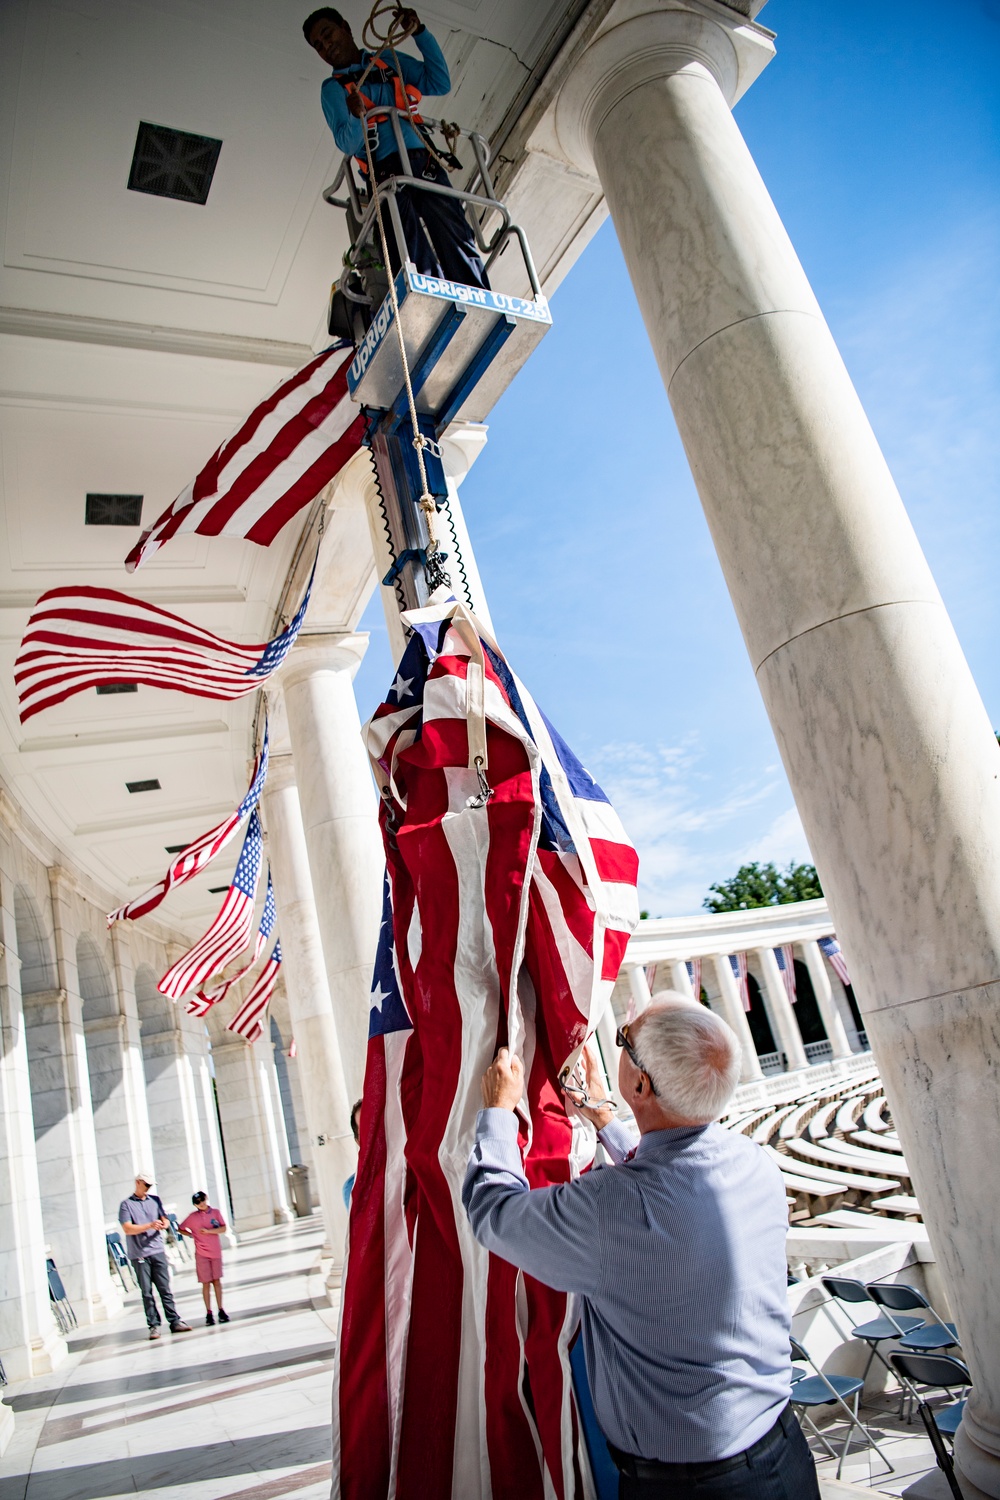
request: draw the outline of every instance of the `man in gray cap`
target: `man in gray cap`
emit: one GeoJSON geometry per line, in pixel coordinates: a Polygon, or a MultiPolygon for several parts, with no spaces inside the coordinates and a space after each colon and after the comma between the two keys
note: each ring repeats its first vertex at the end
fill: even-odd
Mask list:
{"type": "Polygon", "coordinates": [[[160,1338],[160,1315],[153,1293],[154,1285],[159,1296],[164,1315],[172,1333],[191,1331],[190,1325],[182,1320],[176,1308],[170,1287],[170,1274],[162,1232],[169,1225],[161,1199],[150,1191],[154,1184],[150,1172],[136,1174],[134,1194],[122,1201],[119,1211],[119,1222],[125,1237],[126,1252],[138,1277],[151,1341],[160,1338]]]}

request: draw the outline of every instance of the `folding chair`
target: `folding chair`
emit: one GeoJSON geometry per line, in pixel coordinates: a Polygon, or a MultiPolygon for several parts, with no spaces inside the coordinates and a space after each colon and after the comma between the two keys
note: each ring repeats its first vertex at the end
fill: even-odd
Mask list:
{"type": "MultiPolygon", "coordinates": [[[[889,1372],[893,1372],[877,1346],[884,1341],[894,1341],[923,1327],[923,1319],[900,1315],[894,1318],[878,1317],[861,1324],[854,1323],[853,1314],[849,1313],[853,1326],[851,1336],[867,1343],[870,1349],[869,1357],[861,1381],[866,1380],[873,1359],[877,1357],[889,1372]]],[[[857,1303],[871,1302],[870,1289],[858,1280],[825,1275],[821,1280],[823,1285],[835,1298],[844,1303],[857,1303]]]]}
{"type": "Polygon", "coordinates": [[[131,1273],[133,1286],[138,1286],[137,1274],[128,1258],[120,1235],[116,1232],[108,1232],[106,1238],[110,1268],[117,1273],[126,1294],[134,1288],[126,1281],[125,1273],[126,1269],[131,1273]]]}
{"type": "Polygon", "coordinates": [[[812,1377],[794,1370],[790,1401],[797,1409],[801,1409],[801,1415],[809,1429],[833,1459],[839,1456],[824,1434],[819,1431],[809,1414],[810,1408],[838,1403],[847,1414],[849,1424],[843,1447],[840,1453],[836,1477],[840,1478],[853,1431],[858,1428],[886,1465],[889,1472],[894,1472],[894,1468],[859,1417],[858,1402],[865,1381],[856,1377],[825,1374],[812,1360],[801,1344],[793,1338],[791,1342],[792,1358],[808,1365],[816,1372],[812,1377]]]}
{"type": "Polygon", "coordinates": [[[77,1326],[77,1319],[67,1296],[59,1273],[53,1259],[49,1256],[46,1261],[47,1275],[51,1304],[61,1331],[65,1335],[77,1326]]]}
{"type": "Polygon", "coordinates": [[[925,1355],[894,1352],[889,1356],[898,1375],[915,1399],[934,1451],[938,1467],[943,1471],[955,1500],[964,1500],[954,1472],[953,1457],[946,1444],[946,1438],[953,1443],[967,1400],[962,1399],[942,1408],[931,1408],[915,1389],[916,1384],[942,1389],[971,1386],[971,1374],[963,1362],[950,1355],[925,1355]]]}
{"type": "Polygon", "coordinates": [[[184,1236],[180,1234],[179,1221],[176,1213],[167,1212],[166,1217],[168,1221],[168,1240],[178,1248],[182,1259],[189,1259],[189,1250],[184,1236]]]}
{"type": "Polygon", "coordinates": [[[922,1293],[908,1284],[896,1283],[871,1283],[866,1286],[871,1300],[884,1309],[886,1315],[900,1330],[899,1335],[901,1348],[912,1353],[929,1353],[953,1347],[960,1342],[955,1324],[942,1319],[922,1293]],[[918,1308],[923,1309],[932,1314],[934,1321],[925,1321],[917,1329],[903,1330],[898,1312],[918,1308]]]}

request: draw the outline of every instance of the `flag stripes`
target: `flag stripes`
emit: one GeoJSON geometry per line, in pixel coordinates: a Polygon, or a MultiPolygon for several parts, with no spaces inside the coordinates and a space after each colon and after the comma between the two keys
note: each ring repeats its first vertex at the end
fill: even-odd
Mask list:
{"type": "Polygon", "coordinates": [[[751,1007],[748,980],[748,958],[745,952],[728,955],[734,978],[737,983],[744,1011],[750,1013],[751,1007]]]}
{"type": "Polygon", "coordinates": [[[276,983],[282,959],[279,939],[275,944],[268,960],[243,1004],[229,1023],[227,1029],[241,1036],[249,1043],[256,1042],[262,1034],[268,1005],[276,983]]]}
{"type": "Polygon", "coordinates": [[[216,918],[201,939],[168,969],[157,984],[159,991],[176,1000],[187,991],[196,989],[245,950],[253,924],[254,902],[261,866],[263,842],[259,811],[255,809],[249,821],[236,871],[216,918]]]}
{"type": "Polygon", "coordinates": [[[42,595],[32,610],[15,663],[14,678],[17,689],[21,722],[93,686],[130,682],[227,702],[258,690],[284,660],[299,633],[308,605],[313,577],[290,625],[270,642],[245,646],[222,638],[169,611],[117,591],[88,586],[57,588],[42,595]]]}
{"type": "Polygon", "coordinates": [[[366,423],[347,393],[347,366],[354,350],[343,343],[321,353],[283,382],[248,416],[237,431],[217,450],[195,479],[142,535],[125,562],[132,572],[175,535],[186,533],[237,536],[267,547],[287,521],[315,498],[360,447],[366,423]]]}
{"type": "Polygon", "coordinates": [[[846,962],[840,945],[836,937],[831,935],[818,939],[818,945],[839,978],[846,987],[851,982],[846,962]]]}
{"type": "Polygon", "coordinates": [[[273,886],[269,867],[268,872],[265,901],[252,955],[249,961],[210,990],[200,989],[195,998],[199,1005],[199,1010],[193,1010],[190,1003],[187,1008],[191,1014],[205,1014],[209,1008],[223,1000],[233,985],[246,975],[259,959],[273,931],[276,919],[276,910],[273,886]]]}
{"type": "Polygon", "coordinates": [[[266,720],[263,741],[253,768],[247,792],[232,814],[186,847],[175,857],[162,880],[138,897],[107,915],[108,927],[120,920],[129,919],[136,920],[158,907],[170,890],[188,881],[203,870],[229,842],[259,799],[266,778],[269,750],[266,720]]]}
{"type": "Polygon", "coordinates": [[[774,948],[774,952],[777,964],[783,980],[787,996],[791,1003],[797,1003],[797,993],[794,966],[794,953],[792,944],[785,944],[774,948]]]}

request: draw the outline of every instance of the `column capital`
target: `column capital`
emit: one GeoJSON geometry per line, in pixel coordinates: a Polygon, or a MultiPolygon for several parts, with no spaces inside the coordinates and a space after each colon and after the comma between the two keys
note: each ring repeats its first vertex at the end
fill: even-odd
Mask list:
{"type": "Polygon", "coordinates": [[[650,0],[639,11],[619,0],[598,35],[583,53],[561,91],[555,105],[555,130],[561,149],[571,163],[589,175],[597,176],[592,145],[603,123],[615,105],[640,86],[677,72],[699,73],[716,84],[731,107],[740,99],[774,55],[773,34],[718,0],[682,0],[666,9],[650,0]]]}
{"type": "Polygon", "coordinates": [[[266,805],[269,794],[279,792],[291,787],[297,789],[296,769],[293,755],[289,752],[269,755],[267,781],[262,794],[266,805]]]}
{"type": "Polygon", "coordinates": [[[279,673],[279,685],[283,690],[319,671],[347,672],[352,680],[356,673],[369,643],[369,634],[365,632],[331,632],[320,634],[301,634],[279,673]]]}

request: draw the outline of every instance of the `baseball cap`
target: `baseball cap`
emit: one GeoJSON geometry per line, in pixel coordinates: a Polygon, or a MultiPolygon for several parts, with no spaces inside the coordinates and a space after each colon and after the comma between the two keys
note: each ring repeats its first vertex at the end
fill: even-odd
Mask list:
{"type": "Polygon", "coordinates": [[[155,1185],[155,1177],[150,1171],[142,1170],[136,1171],[135,1176],[136,1180],[140,1180],[144,1182],[148,1188],[155,1185]]]}

